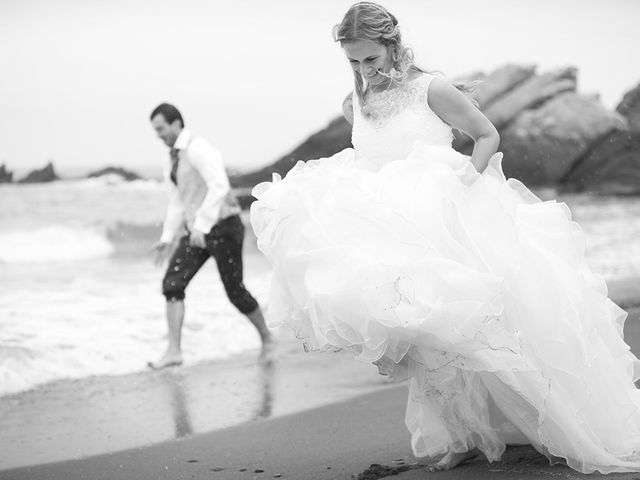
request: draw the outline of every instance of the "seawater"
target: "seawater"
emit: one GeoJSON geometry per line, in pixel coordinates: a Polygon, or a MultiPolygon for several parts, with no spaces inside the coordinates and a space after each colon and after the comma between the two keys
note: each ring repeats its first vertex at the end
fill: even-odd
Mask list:
{"type": "MultiPolygon", "coordinates": [[[[104,375],[122,375],[146,369],[146,362],[159,356],[165,345],[164,301],[159,288],[163,270],[152,265],[148,248],[159,236],[167,200],[164,185],[154,181],[118,182],[105,178],[32,185],[0,185],[0,395],[20,392],[54,380],[104,375]]],[[[581,194],[560,196],[558,200],[566,202],[587,235],[587,259],[593,270],[610,279],[640,276],[640,198],[632,197],[606,197],[581,194]]],[[[213,262],[208,262],[189,287],[183,342],[186,362],[191,364],[257,352],[260,340],[251,326],[228,302],[213,262]]],[[[269,265],[257,249],[251,230],[247,225],[245,244],[245,284],[261,303],[267,302],[270,279],[269,265]]],[[[554,196],[553,192],[540,192],[544,199],[554,196]]]]}

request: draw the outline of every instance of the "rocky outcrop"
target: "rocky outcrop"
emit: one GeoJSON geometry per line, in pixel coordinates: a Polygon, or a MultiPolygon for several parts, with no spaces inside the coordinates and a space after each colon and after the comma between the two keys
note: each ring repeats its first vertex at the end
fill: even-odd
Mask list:
{"type": "Polygon", "coordinates": [[[622,100],[615,110],[626,118],[628,122],[630,131],[640,131],[640,84],[625,94],[622,100]]]}
{"type": "Polygon", "coordinates": [[[252,187],[238,187],[232,189],[232,192],[235,197],[240,205],[241,209],[245,210],[249,208],[251,204],[255,199],[251,194],[252,187]]]}
{"type": "MultiPolygon", "coordinates": [[[[511,91],[533,76],[535,72],[535,67],[530,66],[507,65],[493,71],[489,75],[479,74],[475,74],[475,78],[478,84],[471,95],[476,102],[479,108],[484,112],[494,102],[506,93],[511,91]]],[[[453,148],[461,152],[470,154],[473,146],[473,140],[460,131],[454,130],[453,148]]],[[[470,75],[462,77],[469,83],[473,77],[470,75]]]]}
{"type": "MultiPolygon", "coordinates": [[[[504,167],[507,176],[518,178],[530,186],[551,185],[569,190],[585,190],[618,193],[640,193],[640,85],[626,94],[615,112],[605,108],[596,97],[576,94],[577,70],[569,66],[537,75],[533,66],[507,65],[485,75],[479,72],[459,76],[454,80],[466,83],[481,79],[472,94],[481,109],[502,135],[500,150],[505,153],[504,167]]],[[[290,153],[271,165],[253,173],[232,177],[232,185],[243,188],[244,205],[248,205],[251,200],[247,193],[254,184],[270,179],[273,172],[283,175],[298,161],[329,156],[350,145],[351,126],[340,116],[332,121],[327,128],[313,135],[290,153]]],[[[454,148],[468,155],[472,151],[473,141],[460,132],[455,131],[454,148]]]]}
{"type": "Polygon", "coordinates": [[[13,179],[13,172],[9,171],[3,163],[1,166],[0,164],[0,184],[5,183],[12,183],[13,179]]]}
{"type": "Polygon", "coordinates": [[[571,190],[615,194],[640,194],[640,131],[624,131],[613,133],[591,149],[585,156],[567,176],[562,183],[571,190]]]}
{"type": "Polygon", "coordinates": [[[495,70],[485,77],[482,80],[478,87],[477,100],[481,109],[486,109],[489,105],[534,76],[535,70],[535,66],[506,65],[495,70]]]}
{"type": "MultiPolygon", "coordinates": [[[[492,87],[487,77],[484,82],[486,91],[495,90],[492,96],[487,95],[491,100],[487,105],[483,107],[480,93],[479,98],[480,108],[487,117],[499,131],[506,127],[515,117],[525,110],[535,108],[562,92],[575,91],[577,82],[576,76],[578,71],[572,67],[558,69],[539,75],[533,75],[523,68],[519,73],[521,80],[506,90],[501,94],[497,93],[497,87],[492,87]]],[[[457,134],[453,145],[456,150],[467,154],[471,153],[473,146],[472,140],[468,136],[457,134]]],[[[501,74],[495,71],[495,78],[508,88],[507,79],[511,78],[508,72],[501,74]]]]}
{"type": "Polygon", "coordinates": [[[554,185],[562,181],[578,161],[583,157],[590,147],[615,132],[623,132],[626,128],[626,123],[623,117],[617,113],[607,110],[597,99],[572,93],[563,93],[535,109],[526,110],[518,115],[501,134],[500,150],[504,153],[504,168],[506,176],[517,178],[526,184],[543,185],[554,185]]]}
{"type": "Polygon", "coordinates": [[[592,145],[588,152],[576,163],[572,169],[562,181],[564,187],[572,190],[614,194],[640,194],[640,84],[625,94],[615,111],[626,120],[626,128],[621,131],[616,130],[592,145]]]}
{"type": "Polygon", "coordinates": [[[559,69],[539,75],[533,76],[515,88],[511,89],[484,109],[484,113],[499,131],[503,128],[521,112],[527,109],[535,108],[562,92],[575,91],[577,80],[577,72],[575,68],[569,67],[559,69]]]}
{"type": "Polygon", "coordinates": [[[130,181],[142,179],[142,177],[136,173],[125,169],[120,167],[110,166],[93,172],[90,172],[87,176],[87,178],[94,178],[104,176],[109,176],[116,175],[127,181],[130,181]]]}
{"type": "Polygon", "coordinates": [[[232,187],[250,187],[258,183],[271,180],[273,172],[283,176],[300,160],[304,161],[316,158],[325,158],[351,146],[351,125],[341,116],[329,123],[326,128],[312,135],[290,153],[282,157],[274,163],[255,172],[230,177],[232,187]]]}
{"type": "Polygon", "coordinates": [[[457,76],[452,79],[453,84],[466,84],[477,81],[482,81],[486,76],[485,72],[479,71],[471,71],[473,72],[468,72],[462,75],[457,76]]]}
{"type": "Polygon", "coordinates": [[[51,182],[59,179],[54,169],[53,165],[50,161],[44,168],[38,170],[34,170],[26,176],[17,182],[22,184],[27,183],[36,183],[51,182]]]}

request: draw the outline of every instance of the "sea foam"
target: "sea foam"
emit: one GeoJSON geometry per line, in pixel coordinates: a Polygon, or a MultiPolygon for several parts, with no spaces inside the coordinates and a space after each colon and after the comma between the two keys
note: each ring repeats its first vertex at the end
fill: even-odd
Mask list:
{"type": "Polygon", "coordinates": [[[99,229],[93,229],[85,227],[75,227],[55,225],[31,229],[11,230],[0,233],[0,262],[7,263],[36,263],[84,260],[106,257],[113,253],[114,246],[99,229]]]}

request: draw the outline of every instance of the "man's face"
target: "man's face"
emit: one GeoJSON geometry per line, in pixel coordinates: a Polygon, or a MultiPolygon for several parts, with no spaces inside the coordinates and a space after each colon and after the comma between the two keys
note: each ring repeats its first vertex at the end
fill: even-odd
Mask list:
{"type": "Polygon", "coordinates": [[[152,118],[151,123],[158,136],[167,146],[172,147],[175,143],[176,140],[182,129],[180,120],[176,120],[169,125],[163,114],[158,114],[152,118]]]}

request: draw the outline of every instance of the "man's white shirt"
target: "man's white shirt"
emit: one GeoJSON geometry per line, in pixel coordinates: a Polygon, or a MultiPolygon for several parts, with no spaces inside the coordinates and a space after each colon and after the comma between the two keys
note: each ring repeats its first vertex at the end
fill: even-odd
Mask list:
{"type": "Polygon", "coordinates": [[[177,234],[185,225],[190,230],[197,230],[207,234],[219,220],[240,212],[240,208],[232,196],[228,178],[220,152],[204,139],[193,136],[189,130],[183,129],[176,140],[173,148],[177,149],[179,158],[176,174],[177,186],[170,178],[172,165],[169,158],[164,174],[169,191],[169,202],[160,241],[171,243],[177,234]]]}

